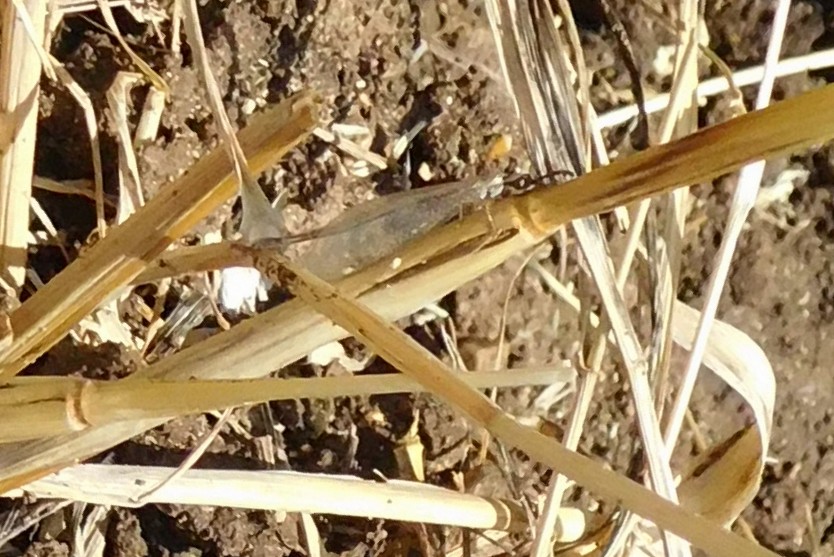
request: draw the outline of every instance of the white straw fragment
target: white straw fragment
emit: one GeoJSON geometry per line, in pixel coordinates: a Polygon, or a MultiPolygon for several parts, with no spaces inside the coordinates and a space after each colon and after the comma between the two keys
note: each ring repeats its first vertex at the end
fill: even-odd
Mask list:
{"type": "MultiPolygon", "coordinates": [[[[664,436],[665,445],[670,452],[674,447],[678,437],[705,351],[710,329],[714,320],[722,290],[728,275],[733,254],[743,227],[749,213],[755,205],[764,170],[765,162],[760,161],[741,168],[738,182],[731,205],[726,230],[716,257],[715,267],[708,284],[706,298],[699,321],[698,329],[680,387],[670,413],[664,436]]],[[[763,109],[769,104],[784,32],[790,7],[790,0],[780,0],[774,17],[770,40],[766,56],[764,76],[756,101],[755,109],[763,109]]]]}
{"type": "MultiPolygon", "coordinates": [[[[173,503],[189,505],[216,506],[376,518],[450,525],[468,528],[509,530],[519,531],[526,527],[522,512],[501,500],[470,495],[426,484],[393,480],[386,482],[365,481],[351,476],[336,476],[279,471],[219,470],[191,469],[146,497],[142,503],[173,503]]],[[[163,467],[126,466],[87,464],[71,467],[5,494],[6,497],[20,497],[28,494],[43,498],[59,498],[115,506],[136,506],[135,499],[148,485],[155,484],[170,476],[172,469],[163,467]]]]}
{"type": "MultiPolygon", "coordinates": [[[[804,72],[817,70],[834,66],[834,49],[828,49],[802,56],[786,59],[779,62],[775,69],[775,78],[784,77],[804,72]]],[[[637,116],[639,111],[635,104],[631,104],[611,110],[599,116],[598,123],[601,128],[608,128],[622,124],[637,116]]],[[[732,73],[733,79],[738,87],[750,86],[762,81],[765,73],[764,65],[759,65],[732,73]]],[[[696,91],[699,98],[705,98],[717,95],[728,90],[729,86],[725,77],[717,77],[700,82],[696,91]]],[[[664,110],[668,105],[672,96],[668,93],[663,93],[646,100],[645,111],[650,114],[664,110]]]]}

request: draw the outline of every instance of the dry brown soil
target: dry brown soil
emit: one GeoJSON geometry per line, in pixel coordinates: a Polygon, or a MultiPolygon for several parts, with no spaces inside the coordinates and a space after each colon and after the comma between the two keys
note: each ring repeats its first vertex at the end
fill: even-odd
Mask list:
{"type": "MultiPolygon", "coordinates": [[[[418,170],[425,164],[433,183],[470,176],[496,166],[508,171],[524,167],[524,154],[511,103],[489,72],[496,71],[480,1],[308,0],[202,1],[203,30],[232,122],[243,126],[252,101],[271,103],[307,86],[321,92],[332,121],[365,126],[371,131],[370,149],[388,157],[394,139],[423,120],[427,124],[407,152],[391,169],[360,180],[344,171],[343,156],[319,139],[311,139],[261,180],[268,194],[289,187],[297,227],[323,222],[375,189],[384,192],[427,183],[418,170]],[[513,150],[497,161],[489,160],[488,151],[502,134],[514,137],[513,150]],[[440,43],[459,60],[451,61],[437,47],[412,61],[421,42],[440,43]]],[[[744,515],[760,542],[786,555],[809,555],[815,538],[824,556],[834,552],[834,373],[834,167],[834,147],[822,147],[769,164],[766,181],[788,166],[809,171],[808,180],[783,202],[754,214],[743,236],[721,307],[721,317],[751,335],[764,348],[775,369],[778,391],[771,457],[759,495],[744,515]]],[[[277,465],[297,470],[355,474],[367,478],[401,475],[392,451],[419,410],[428,481],[453,487],[459,475],[487,490],[507,489],[494,464],[477,467],[478,433],[453,412],[425,397],[388,396],[316,402],[282,403],[235,413],[250,439],[227,428],[199,465],[213,467],[267,468],[253,441],[267,434],[269,421],[280,424],[277,465]]],[[[274,512],[152,505],[114,511],[107,532],[107,555],[302,555],[297,523],[274,512]]],[[[158,140],[140,152],[142,176],[149,196],[216,143],[214,127],[189,53],[178,57],[163,48],[151,29],[117,10],[118,22],[138,53],[165,77],[173,91],[158,140]]],[[[576,321],[528,270],[511,290],[506,337],[511,365],[543,364],[577,356],[576,321]]],[[[429,555],[456,542],[459,533],[387,522],[322,516],[316,520],[329,555],[429,555]]],[[[440,302],[453,315],[462,353],[470,365],[489,366],[494,357],[504,296],[521,259],[515,259],[440,302]]],[[[36,167],[37,174],[60,180],[93,177],[81,113],[66,92],[44,82],[36,167]]],[[[114,39],[101,30],[100,16],[67,18],[55,37],[54,51],[104,115],[105,91],[117,71],[131,66],[114,39]]],[[[725,179],[695,189],[694,224],[686,238],[680,296],[698,308],[724,225],[732,183],[725,179]]],[[[771,1],[707,1],[710,45],[733,69],[759,63],[764,57],[771,1]]],[[[580,450],[624,471],[634,450],[632,412],[612,362],[597,400],[580,450]]],[[[610,34],[602,25],[599,11],[574,1],[594,81],[594,99],[599,112],[628,100],[629,81],[610,34]]],[[[179,419],[113,450],[112,462],[176,465],[213,422],[213,417],[179,419]]],[[[783,55],[802,54],[834,44],[834,10],[831,3],[799,0],[793,6],[783,55]]],[[[651,69],[659,48],[672,39],[652,15],[624,0],[618,3],[631,34],[646,86],[657,90],[669,84],[651,69]]],[[[80,198],[36,193],[74,255],[94,226],[94,206],[80,198]]],[[[109,375],[125,372],[117,350],[90,350],[64,342],[38,363],[32,372],[62,369],[109,375]]],[[[706,374],[697,389],[694,410],[709,436],[722,433],[722,422],[744,411],[726,387],[706,374]]],[[[69,553],[67,531],[54,538],[35,526],[16,538],[12,544],[27,555],[63,555],[69,553]]],[[[526,495],[539,491],[550,474],[510,455],[519,488],[526,495]]],[[[775,95],[781,99],[824,84],[833,74],[820,71],[779,81],[775,95]]],[[[46,281],[65,264],[57,248],[41,248],[32,253],[32,263],[46,281]]],[[[407,330],[437,353],[445,355],[437,323],[411,324],[407,330]]],[[[115,193],[116,143],[107,132],[104,147],[108,193],[115,193]]],[[[501,394],[501,404],[522,411],[537,393],[522,389],[501,394]]],[[[727,117],[727,99],[716,99],[701,108],[704,124],[727,117]]],[[[195,232],[215,229],[239,209],[230,205],[195,232]]],[[[609,134],[610,148],[629,152],[627,129],[609,134]]],[[[300,363],[284,373],[307,375],[324,371],[300,363]]],[[[568,406],[555,406],[548,417],[563,426],[568,406]]],[[[557,249],[543,263],[555,270],[557,249]]],[[[387,371],[383,363],[375,361],[369,372],[387,371]]],[[[361,353],[361,347],[347,342],[349,353],[361,353]]]]}

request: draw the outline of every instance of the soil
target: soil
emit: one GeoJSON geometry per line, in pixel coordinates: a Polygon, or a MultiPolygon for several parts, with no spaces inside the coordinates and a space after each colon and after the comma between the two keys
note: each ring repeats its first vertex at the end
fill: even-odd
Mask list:
{"type": "MultiPolygon", "coordinates": [[[[359,178],[351,161],[320,139],[310,139],[260,180],[268,196],[289,188],[294,227],[307,228],[322,223],[369,195],[471,176],[492,168],[511,173],[528,166],[511,102],[491,72],[497,72],[482,4],[466,0],[406,2],[387,0],[263,0],[243,2],[207,1],[200,6],[203,30],[226,106],[234,125],[243,126],[253,111],[309,86],[323,95],[329,121],[366,127],[368,148],[392,161],[390,169],[359,178]],[[402,157],[391,151],[398,136],[425,124],[402,157]],[[510,151],[495,157],[495,145],[512,137],[510,151]]],[[[785,555],[834,554],[834,378],[828,365],[834,355],[834,147],[824,146],[768,164],[766,184],[787,168],[807,171],[807,179],[779,203],[754,211],[740,243],[719,316],[751,336],[765,350],[776,374],[777,400],[770,456],[759,495],[743,515],[759,542],[785,555]]],[[[479,462],[480,433],[451,410],[424,396],[386,396],[317,402],[280,403],[236,412],[234,421],[249,434],[227,427],[198,466],[246,468],[286,467],[302,471],[348,473],[367,478],[403,476],[393,451],[419,414],[419,436],[426,450],[426,481],[454,488],[460,481],[492,494],[508,490],[495,457],[479,462]],[[266,437],[270,422],[282,425],[272,458],[265,458],[253,440],[266,437]]],[[[542,365],[576,358],[581,349],[576,320],[528,269],[510,286],[522,259],[518,257],[440,302],[452,314],[462,355],[469,367],[489,367],[497,352],[501,315],[509,288],[505,337],[509,365],[542,365]]],[[[106,555],[305,555],[296,518],[281,513],[222,508],[152,505],[109,513],[106,555]]],[[[160,138],[138,155],[145,196],[151,196],[217,143],[214,125],[187,47],[180,56],[163,47],[151,24],[139,23],[119,8],[115,13],[124,36],[171,87],[171,101],[163,113],[160,138]]],[[[53,53],[90,95],[103,128],[106,191],[115,196],[117,148],[104,96],[117,71],[131,69],[130,60],[103,27],[100,15],[67,17],[55,35],[53,53]]],[[[459,541],[461,532],[389,522],[324,516],[315,518],[327,555],[436,555],[459,541]]],[[[36,173],[60,181],[94,176],[81,112],[66,91],[43,81],[36,173]]],[[[707,2],[708,45],[733,69],[762,62],[772,15],[770,1],[728,2],[707,2]]],[[[694,226],[686,239],[679,297],[699,308],[726,219],[731,179],[695,188],[694,226]]],[[[633,412],[614,363],[609,361],[580,450],[625,472],[635,452],[633,412]]],[[[594,103],[599,112],[631,100],[628,74],[599,10],[574,2],[593,82],[594,103]]],[[[215,417],[180,418],[116,448],[107,457],[113,462],[175,466],[212,425],[215,417]]],[[[669,77],[652,64],[672,37],[642,3],[616,2],[631,37],[644,83],[651,91],[668,87],[669,77]]],[[[834,5],[798,0],[793,6],[782,56],[805,54],[834,44],[834,5]]],[[[64,341],[28,372],[57,369],[109,377],[129,372],[117,347],[95,350],[64,341]]],[[[37,191],[36,196],[61,232],[69,257],[75,257],[94,229],[94,205],[82,198],[37,191]]],[[[718,439],[727,427],[722,421],[742,412],[726,387],[705,373],[696,390],[693,411],[709,438],[718,439]]],[[[11,549],[30,556],[70,554],[69,531],[45,531],[42,522],[14,538],[11,549]]],[[[509,466],[523,495],[540,493],[550,474],[511,452],[509,466]]],[[[827,83],[834,75],[825,71],[779,80],[774,97],[787,98],[827,83]]],[[[56,247],[33,248],[31,263],[45,282],[67,262],[56,247]]],[[[447,358],[437,322],[410,325],[407,330],[431,349],[447,358]]],[[[539,391],[520,389],[500,394],[501,406],[525,414],[539,391]]],[[[231,203],[194,231],[195,238],[234,220],[240,209],[231,203]]],[[[729,113],[727,98],[719,97],[701,107],[703,124],[724,120],[729,113]]],[[[630,153],[627,128],[610,132],[609,147],[621,153],[630,153]]],[[[566,424],[568,401],[552,406],[547,417],[558,428],[566,424]]],[[[305,375],[335,371],[299,363],[283,373],[305,375]]],[[[541,262],[557,271],[559,246],[541,262]]],[[[375,359],[367,373],[388,372],[384,363],[375,359]]],[[[347,341],[348,354],[361,354],[362,347],[347,341]]]]}

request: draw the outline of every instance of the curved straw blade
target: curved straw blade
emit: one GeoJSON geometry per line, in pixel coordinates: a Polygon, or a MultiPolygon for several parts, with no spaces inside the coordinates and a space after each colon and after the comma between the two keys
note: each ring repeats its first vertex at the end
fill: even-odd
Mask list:
{"type": "MultiPolygon", "coordinates": [[[[704,364],[748,402],[755,419],[755,427],[742,429],[737,435],[706,452],[693,468],[693,472],[683,480],[678,490],[682,503],[692,510],[723,524],[728,524],[735,520],[753,499],[758,490],[771,436],[776,387],[773,370],[763,350],[746,334],[717,319],[710,330],[704,355],[704,364]]],[[[681,302],[676,302],[674,317],[674,341],[690,350],[701,313],[681,302]]]]}
{"type": "MultiPolygon", "coordinates": [[[[695,463],[678,488],[681,505],[692,511],[724,524],[733,521],[749,503],[758,488],[772,426],[772,418],[775,401],[775,380],[772,369],[762,349],[748,335],[723,322],[717,320],[706,344],[704,365],[721,378],[745,399],[754,414],[756,427],[743,429],[730,439],[707,450],[695,463]]],[[[677,300],[674,305],[672,325],[673,341],[684,349],[690,350],[700,312],[677,300]]],[[[533,265],[553,293],[575,312],[580,312],[580,299],[540,266],[533,265]]],[[[600,318],[595,314],[590,314],[590,324],[598,328],[600,318]]]]}

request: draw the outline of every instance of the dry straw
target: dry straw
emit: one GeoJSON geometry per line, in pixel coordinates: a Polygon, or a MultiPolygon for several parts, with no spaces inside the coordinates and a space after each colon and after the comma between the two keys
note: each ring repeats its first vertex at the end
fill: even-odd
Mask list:
{"type": "MultiPolygon", "coordinates": [[[[708,180],[761,157],[787,153],[824,141],[834,135],[834,116],[820,109],[834,100],[834,88],[825,88],[697,133],[675,142],[654,148],[591,173],[559,188],[539,190],[492,204],[487,211],[481,211],[433,231],[404,247],[398,257],[400,265],[394,270],[388,259],[339,281],[342,293],[359,297],[387,320],[405,315],[488,270],[520,250],[539,243],[563,223],[580,216],[603,211],[685,184],[708,180]]],[[[139,377],[254,377],[299,358],[317,346],[346,334],[297,300],[283,305],[141,371],[139,377]]],[[[15,487],[65,465],[87,457],[160,423],[159,419],[97,426],[87,431],[10,446],[0,457],[4,477],[3,490],[15,487]]],[[[242,142],[256,168],[265,166],[266,155],[255,155],[254,145],[286,145],[288,135],[297,141],[301,130],[297,120],[301,114],[312,129],[311,104],[294,99],[253,123],[253,128],[241,133],[242,142]],[[269,124],[269,116],[291,124],[288,131],[269,124]],[[268,128],[274,141],[254,140],[268,128]]],[[[679,509],[650,496],[651,504],[639,510],[674,531],[681,528],[717,555],[763,555],[768,553],[702,528],[703,522],[684,523],[692,517],[679,509]],[[671,524],[661,515],[686,517],[682,524],[671,524]],[[714,540],[725,540],[729,545],[715,548],[714,540]]],[[[124,224],[114,229],[103,242],[92,249],[109,251],[121,228],[149,218],[159,218],[159,214],[141,210],[124,224]]],[[[149,258],[126,258],[131,272],[121,275],[125,283],[137,275],[149,258]]],[[[620,478],[609,480],[616,489],[636,490],[638,500],[647,496],[647,491],[620,478]]],[[[515,423],[500,419],[500,425],[550,447],[551,442],[530,431],[517,432],[515,423]]],[[[179,211],[191,214],[190,205],[179,203],[176,211],[166,210],[166,221],[182,222],[179,211]]],[[[183,182],[208,187],[189,173],[170,189],[179,192],[183,182]]],[[[230,171],[221,153],[212,158],[217,174],[230,171]]],[[[573,453],[562,454],[576,466],[587,466],[586,460],[573,453]]],[[[555,453],[535,453],[530,456],[548,463],[555,453]]],[[[81,273],[72,266],[50,284],[60,282],[61,276],[81,273]]],[[[179,199],[164,192],[159,197],[179,199]]],[[[76,281],[87,290],[86,280],[76,281]]],[[[143,245],[142,239],[131,238],[136,243],[143,245]]]]}
{"type": "MultiPolygon", "coordinates": [[[[111,228],[106,236],[2,321],[0,378],[8,383],[0,403],[0,413],[8,430],[41,424],[27,432],[38,439],[6,446],[0,457],[0,489],[7,491],[93,455],[161,423],[172,416],[272,398],[343,394],[359,387],[362,380],[313,381],[302,385],[285,379],[251,383],[171,382],[188,378],[204,380],[256,378],[283,366],[335,339],[354,334],[428,390],[457,407],[498,438],[606,498],[611,499],[717,556],[767,556],[773,554],[726,532],[714,522],[672,503],[512,419],[388,321],[407,315],[523,251],[538,245],[567,223],[714,178],[752,162],[796,151],[834,138],[834,90],[830,86],[645,151],[582,176],[558,188],[545,188],[493,203],[397,247],[375,264],[363,266],[331,285],[281,255],[229,244],[165,252],[168,247],[237,191],[232,172],[247,186],[254,185],[246,166],[254,173],[263,171],[307,137],[319,125],[315,95],[300,93],[258,116],[235,139],[226,125],[226,146],[233,152],[235,165],[218,148],[124,221],[111,228]],[[134,283],[240,264],[255,265],[272,278],[286,282],[300,297],[146,368],[128,379],[104,384],[66,380],[14,379],[15,375],[61,339],[80,320],[134,283]],[[176,396],[160,397],[160,389],[171,391],[176,396]]],[[[691,119],[695,100],[694,69],[696,3],[689,1],[676,82],[691,82],[671,95],[672,115],[688,105],[691,119]]],[[[8,147],[26,139],[25,129],[32,112],[18,110],[21,133],[0,136],[3,158],[0,191],[8,181],[8,147]]],[[[0,228],[4,247],[3,262],[12,272],[11,285],[19,284],[15,272],[26,263],[9,257],[9,248],[15,249],[20,223],[0,228]]],[[[26,48],[20,30],[7,31],[6,22],[14,20],[7,9],[2,13],[4,24],[4,49],[0,69],[9,76],[9,45],[26,48]]],[[[600,259],[593,273],[609,277],[607,311],[619,303],[619,281],[600,259]]],[[[576,226],[586,252],[596,231],[591,218],[576,226]]],[[[167,87],[146,64],[131,53],[135,63],[162,92],[167,87]]],[[[651,472],[670,480],[661,445],[651,472]]],[[[621,350],[629,345],[627,320],[613,328],[621,350]]],[[[8,105],[32,109],[17,90],[0,98],[8,105]]],[[[670,137],[678,117],[666,116],[663,139],[670,137]]],[[[198,41],[196,19],[186,20],[192,41],[198,41]]],[[[103,7],[105,18],[123,44],[108,7],[103,7]]],[[[643,433],[651,443],[656,425],[643,423],[643,433]]],[[[670,206],[680,210],[682,194],[669,199],[670,206]]],[[[592,134],[581,133],[574,143],[585,145],[592,134]]],[[[336,267],[330,274],[340,278],[348,270],[336,267]]],[[[246,203],[244,217],[252,218],[252,203],[246,203]]],[[[103,204],[100,186],[96,195],[100,214],[103,204]]],[[[673,332],[668,328],[660,332],[667,343],[673,332]]],[[[668,302],[665,310],[669,316],[678,307],[668,302]]],[[[408,388],[399,377],[392,389],[408,388]]],[[[216,115],[223,124],[223,112],[216,101],[216,115]]],[[[682,556],[688,550],[671,538],[682,556]]],[[[641,423],[652,420],[652,414],[641,414],[641,423]]],[[[759,442],[751,433],[742,442],[759,442]]],[[[597,345],[605,347],[603,331],[597,345]]],[[[28,150],[13,161],[31,156],[28,150]]],[[[354,234],[348,227],[337,233],[354,234]]],[[[497,526],[488,520],[480,527],[497,526]]]]}
{"type": "Polygon", "coordinates": [[[43,39],[47,3],[40,0],[15,0],[0,4],[0,96],[0,264],[4,270],[0,278],[0,285],[14,296],[19,292],[24,282],[29,228],[29,206],[35,149],[41,62],[37,47],[43,39]],[[28,14],[29,18],[21,18],[18,14],[19,6],[28,14]]]}

